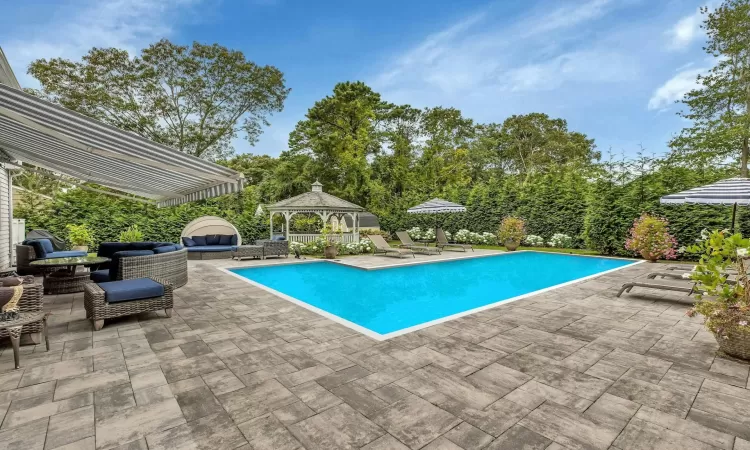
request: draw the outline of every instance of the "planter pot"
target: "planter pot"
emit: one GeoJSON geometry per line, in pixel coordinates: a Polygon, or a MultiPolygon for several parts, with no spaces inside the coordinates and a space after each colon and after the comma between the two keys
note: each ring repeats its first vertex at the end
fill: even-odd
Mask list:
{"type": "Polygon", "coordinates": [[[79,251],[83,251],[88,253],[88,246],[72,246],[72,250],[79,251]]]}
{"type": "Polygon", "coordinates": [[[742,334],[738,336],[736,335],[726,339],[718,335],[714,335],[720,350],[728,355],[745,360],[750,360],[750,334],[742,334]]]}
{"type": "Polygon", "coordinates": [[[520,243],[512,240],[506,240],[505,242],[505,246],[508,251],[515,251],[519,247],[520,243]]]}
{"type": "Polygon", "coordinates": [[[658,258],[658,257],[655,256],[644,250],[643,250],[640,252],[642,257],[649,262],[653,263],[657,262],[658,258]]]}
{"type": "Polygon", "coordinates": [[[333,259],[337,257],[338,253],[338,249],[335,245],[333,246],[326,246],[324,249],[324,257],[327,259],[333,259]]]}

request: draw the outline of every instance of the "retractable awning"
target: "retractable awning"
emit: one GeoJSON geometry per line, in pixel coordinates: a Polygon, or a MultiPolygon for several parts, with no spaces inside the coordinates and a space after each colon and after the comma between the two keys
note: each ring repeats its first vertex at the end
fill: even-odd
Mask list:
{"type": "Polygon", "coordinates": [[[159,206],[170,206],[236,192],[242,189],[243,176],[235,171],[153,142],[133,133],[124,131],[0,83],[0,149],[13,158],[46,169],[153,200],[159,206]]]}

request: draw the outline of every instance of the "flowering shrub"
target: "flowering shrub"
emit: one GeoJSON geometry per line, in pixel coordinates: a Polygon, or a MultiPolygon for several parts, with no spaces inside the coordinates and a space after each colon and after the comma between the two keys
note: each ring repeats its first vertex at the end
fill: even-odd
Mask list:
{"type": "Polygon", "coordinates": [[[571,248],[573,244],[573,239],[569,236],[565,234],[561,233],[555,233],[547,244],[551,247],[562,248],[571,248]]]}
{"type": "MultiPolygon", "coordinates": [[[[430,228],[423,230],[418,227],[414,227],[406,231],[413,240],[435,240],[436,238],[434,229],[430,228]]],[[[447,238],[450,239],[450,234],[446,231],[445,233],[447,238]]]]}
{"type": "Polygon", "coordinates": [[[523,243],[528,246],[535,247],[543,247],[545,243],[543,238],[541,236],[533,235],[527,235],[524,240],[523,243]]]}
{"type": "Polygon", "coordinates": [[[525,236],[525,221],[522,219],[513,216],[504,218],[498,230],[498,241],[502,244],[510,241],[518,243],[522,242],[525,236]]]}
{"type": "Polygon", "coordinates": [[[496,243],[496,236],[491,233],[486,232],[482,233],[471,232],[471,231],[465,229],[461,229],[455,233],[454,238],[455,242],[462,243],[478,244],[487,245],[492,245],[496,243]]]}
{"type": "MultiPolygon", "coordinates": [[[[363,238],[359,242],[347,243],[335,242],[336,247],[337,246],[339,254],[348,255],[353,255],[365,253],[371,253],[375,248],[373,243],[369,239],[363,238]]],[[[320,237],[315,240],[306,244],[298,242],[291,241],[289,245],[292,250],[298,249],[302,255],[315,255],[322,254],[327,244],[326,239],[320,237]]]]}
{"type": "Polygon", "coordinates": [[[750,239],[745,239],[738,233],[730,236],[727,231],[715,231],[711,233],[704,232],[705,240],[686,249],[690,253],[700,255],[700,261],[689,277],[697,282],[697,289],[706,293],[698,296],[699,302],[686,313],[691,317],[698,313],[706,317],[705,326],[718,337],[725,339],[736,336],[750,337],[750,280],[748,276],[748,259],[750,255],[750,239]],[[727,273],[730,269],[736,271],[736,281],[729,280],[727,273]]]}
{"type": "Polygon", "coordinates": [[[630,236],[626,241],[625,248],[639,254],[645,259],[652,260],[661,259],[676,259],[677,240],[669,233],[668,223],[665,219],[645,214],[635,220],[629,232],[630,236]]]}

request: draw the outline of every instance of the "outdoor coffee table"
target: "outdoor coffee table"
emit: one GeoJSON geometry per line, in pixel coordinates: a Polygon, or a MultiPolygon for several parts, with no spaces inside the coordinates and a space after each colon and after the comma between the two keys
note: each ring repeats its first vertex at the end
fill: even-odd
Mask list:
{"type": "Polygon", "coordinates": [[[264,260],[264,246],[260,245],[242,245],[237,247],[237,250],[232,250],[232,259],[236,258],[240,260],[247,257],[256,257],[264,260]]]}
{"type": "Polygon", "coordinates": [[[20,368],[19,360],[20,346],[20,337],[23,326],[37,322],[42,322],[42,332],[44,336],[47,351],[49,351],[49,343],[47,329],[47,317],[48,313],[44,312],[29,312],[27,313],[19,313],[19,317],[15,319],[6,321],[0,321],[0,329],[7,329],[9,334],[13,350],[15,367],[16,369],[20,368]]]}
{"type": "Polygon", "coordinates": [[[84,285],[90,281],[90,273],[86,272],[76,274],[76,270],[78,266],[89,267],[93,267],[110,261],[110,258],[95,256],[87,256],[83,257],[73,257],[42,259],[33,261],[29,265],[49,270],[43,270],[43,283],[45,294],[59,294],[81,292],[84,290],[84,285]],[[47,272],[58,269],[50,273],[47,272]]]}

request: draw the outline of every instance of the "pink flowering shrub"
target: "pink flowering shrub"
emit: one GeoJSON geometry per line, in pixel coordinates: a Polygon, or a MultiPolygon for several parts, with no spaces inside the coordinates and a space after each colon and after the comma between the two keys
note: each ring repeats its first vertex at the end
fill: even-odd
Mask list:
{"type": "Polygon", "coordinates": [[[645,213],[635,220],[629,232],[630,236],[626,241],[625,248],[639,254],[645,259],[652,261],[659,259],[676,259],[677,240],[669,233],[668,223],[665,219],[657,217],[645,213]]]}

